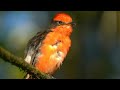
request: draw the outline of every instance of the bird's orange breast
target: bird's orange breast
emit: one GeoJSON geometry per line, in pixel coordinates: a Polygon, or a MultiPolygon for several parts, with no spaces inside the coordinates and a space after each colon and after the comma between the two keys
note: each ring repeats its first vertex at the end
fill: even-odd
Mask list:
{"type": "Polygon", "coordinates": [[[52,32],[48,33],[48,34],[44,40],[43,39],[42,45],[39,49],[40,53],[41,53],[39,57],[38,55],[37,61],[35,65],[36,68],[41,71],[45,73],[52,74],[62,63],[64,59],[65,58],[70,46],[71,46],[71,41],[69,37],[56,32],[52,32]]]}

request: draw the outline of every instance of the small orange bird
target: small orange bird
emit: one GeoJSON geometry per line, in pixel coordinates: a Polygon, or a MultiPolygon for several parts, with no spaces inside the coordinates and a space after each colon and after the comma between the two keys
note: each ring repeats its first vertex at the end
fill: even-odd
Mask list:
{"type": "MultiPolygon", "coordinates": [[[[44,73],[52,75],[60,66],[64,60],[68,52],[71,45],[70,35],[71,35],[73,28],[72,30],[74,23],[73,24],[72,19],[68,14],[64,13],[57,13],[54,17],[51,24],[49,29],[45,31],[41,32],[39,32],[31,39],[29,41],[27,45],[25,56],[25,61],[30,64],[34,66],[35,68],[44,73]]],[[[26,80],[27,79],[34,78],[31,75],[27,74],[26,80]]]]}

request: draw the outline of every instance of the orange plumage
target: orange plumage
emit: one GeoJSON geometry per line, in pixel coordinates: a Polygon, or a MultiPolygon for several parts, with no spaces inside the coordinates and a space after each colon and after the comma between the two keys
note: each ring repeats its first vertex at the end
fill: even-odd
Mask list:
{"type": "Polygon", "coordinates": [[[33,65],[39,70],[43,72],[48,74],[52,74],[59,68],[67,54],[71,45],[70,34],[71,36],[72,30],[72,19],[68,14],[62,13],[58,13],[58,15],[57,13],[53,19],[53,24],[50,25],[53,25],[47,33],[39,33],[29,41],[28,46],[29,49],[27,50],[27,54],[25,60],[27,62],[32,64],[33,65]],[[37,51],[36,53],[35,51],[36,48],[32,48],[32,50],[29,47],[32,47],[30,46],[35,46],[37,47],[37,51]],[[31,50],[32,51],[33,50],[33,53],[32,52],[28,52],[31,50]],[[31,60],[27,60],[29,59],[29,56],[31,60]],[[42,37],[42,39],[40,38],[38,37],[42,37]],[[35,53],[37,54],[34,55],[34,52],[35,53]],[[33,57],[34,56],[34,59],[32,59],[33,57]],[[30,54],[32,53],[32,55],[30,54]],[[37,42],[38,41],[40,42],[37,42]]]}

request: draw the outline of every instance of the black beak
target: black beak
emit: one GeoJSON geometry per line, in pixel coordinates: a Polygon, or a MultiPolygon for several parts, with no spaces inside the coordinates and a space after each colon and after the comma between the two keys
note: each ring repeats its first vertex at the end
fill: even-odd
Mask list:
{"type": "Polygon", "coordinates": [[[70,23],[72,27],[76,26],[76,23],[72,22],[70,23]]]}

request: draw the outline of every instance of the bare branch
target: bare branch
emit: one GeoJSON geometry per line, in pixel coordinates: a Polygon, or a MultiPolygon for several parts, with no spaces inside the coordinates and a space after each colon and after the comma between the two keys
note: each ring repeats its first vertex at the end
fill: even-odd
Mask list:
{"type": "Polygon", "coordinates": [[[30,65],[23,60],[23,59],[18,57],[14,55],[8,51],[4,49],[1,47],[0,48],[0,57],[4,60],[20,68],[30,74],[35,77],[39,77],[39,79],[55,79],[55,78],[51,76],[46,74],[39,71],[31,65],[30,65]]]}

